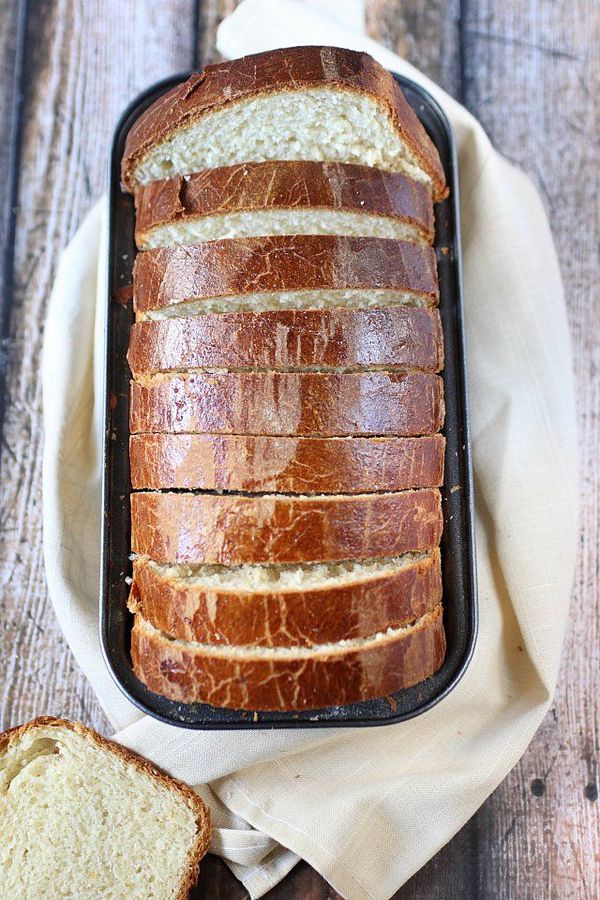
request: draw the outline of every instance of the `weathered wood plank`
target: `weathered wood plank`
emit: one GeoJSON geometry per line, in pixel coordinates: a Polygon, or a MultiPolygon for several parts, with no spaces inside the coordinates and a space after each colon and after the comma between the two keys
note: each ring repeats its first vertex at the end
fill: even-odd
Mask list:
{"type": "Polygon", "coordinates": [[[479,896],[514,898],[579,897],[600,897],[600,811],[597,798],[598,723],[596,702],[599,648],[600,581],[598,577],[600,484],[596,450],[600,445],[600,384],[597,376],[600,357],[600,294],[597,282],[600,229],[598,159],[597,150],[600,127],[600,20],[597,3],[587,0],[566,4],[514,0],[500,4],[489,2],[467,3],[463,11],[464,100],[484,125],[498,148],[534,178],[546,206],[561,262],[572,330],[581,439],[581,545],[572,603],[573,616],[566,643],[558,692],[552,709],[525,756],[476,817],[479,845],[479,896]]]}
{"type": "Polygon", "coordinates": [[[413,0],[406,2],[402,0],[367,0],[365,6],[367,30],[370,36],[423,71],[450,93],[459,98],[461,89],[461,67],[458,26],[461,5],[459,0],[451,0],[445,3],[439,1],[413,0]]]}
{"type": "Polygon", "coordinates": [[[240,0],[198,0],[199,14],[198,43],[197,63],[199,68],[207,64],[217,61],[220,57],[216,49],[216,34],[219,24],[226,16],[231,14],[239,4],[240,0]]]}
{"type": "Polygon", "coordinates": [[[149,83],[169,73],[191,65],[194,49],[194,9],[192,0],[174,0],[168,4],[142,5],[129,0],[80,4],[71,0],[49,0],[29,5],[26,46],[35,50],[27,55],[14,267],[14,294],[10,328],[10,363],[2,456],[2,504],[0,564],[3,627],[0,633],[0,652],[5,662],[5,675],[0,686],[0,722],[4,728],[40,713],[57,713],[81,719],[107,732],[108,726],[89,686],[77,668],[61,635],[47,597],[43,569],[41,535],[41,393],[39,371],[45,309],[59,253],[104,186],[107,147],[113,125],[126,102],[149,83]]]}
{"type": "MultiPolygon", "coordinates": [[[[270,900],[341,900],[340,896],[305,862],[301,861],[286,878],[265,896],[270,900]]],[[[248,893],[223,862],[210,854],[202,863],[199,882],[192,896],[192,900],[246,900],[248,893]]]]}
{"type": "Polygon", "coordinates": [[[0,195],[0,434],[4,415],[4,384],[9,346],[9,302],[12,291],[14,211],[14,206],[18,175],[16,160],[19,150],[20,131],[19,127],[20,97],[20,86],[23,69],[23,54],[19,51],[24,47],[25,4],[16,0],[1,0],[0,5],[0,169],[5,175],[3,190],[0,195]]]}

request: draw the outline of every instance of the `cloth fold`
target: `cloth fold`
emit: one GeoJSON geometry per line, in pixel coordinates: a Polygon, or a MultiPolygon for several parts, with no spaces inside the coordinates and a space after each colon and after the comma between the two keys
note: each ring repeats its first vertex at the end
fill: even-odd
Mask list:
{"type": "MultiPolygon", "coordinates": [[[[114,727],[117,740],[194,786],[211,804],[216,825],[212,851],[223,856],[254,898],[262,895],[291,869],[300,856],[307,860],[346,898],[385,900],[460,829],[522,755],[547,710],[556,683],[574,565],[577,533],[576,437],[568,328],[558,265],[543,207],[530,181],[497,154],[473,116],[410,65],[347,26],[316,0],[245,0],[219,28],[218,48],[226,57],[304,42],[364,48],[384,65],[414,79],[432,93],[447,113],[457,137],[460,175],[464,278],[475,482],[480,631],[473,662],[459,686],[438,706],[411,722],[374,729],[194,733],[152,720],[130,705],[113,682],[102,659],[97,630],[100,531],[101,419],[103,399],[102,335],[107,304],[102,221],[104,201],[95,206],[62,256],[49,306],[42,371],[44,398],[44,548],[49,592],[65,636],[114,727]]],[[[361,18],[360,3],[347,3],[354,26],[361,18]]]]}

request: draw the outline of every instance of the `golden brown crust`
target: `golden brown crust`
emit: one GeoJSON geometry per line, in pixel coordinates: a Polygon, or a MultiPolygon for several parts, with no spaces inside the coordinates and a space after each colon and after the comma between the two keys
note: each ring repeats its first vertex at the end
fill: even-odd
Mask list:
{"type": "Polygon", "coordinates": [[[161,563],[241,565],[247,563],[295,563],[373,558],[395,556],[411,551],[433,549],[440,541],[443,524],[439,489],[380,494],[309,496],[265,495],[261,496],[139,492],[131,495],[132,551],[161,563]]]}
{"type": "Polygon", "coordinates": [[[421,619],[409,630],[362,646],[350,645],[341,652],[316,652],[308,658],[240,656],[234,658],[225,654],[203,652],[202,645],[172,641],[147,625],[137,615],[132,633],[132,657],[135,674],[149,689],[178,702],[202,702],[226,708],[266,710],[288,710],[315,709],[331,705],[343,705],[388,695],[422,681],[432,675],[442,664],[446,646],[441,606],[421,619]]]}
{"type": "Polygon", "coordinates": [[[209,587],[184,579],[164,575],[144,557],[137,557],[133,564],[133,580],[129,603],[131,611],[138,613],[155,627],[174,638],[211,644],[274,646],[310,646],[369,636],[390,628],[397,628],[413,622],[432,610],[441,602],[442,592],[440,553],[437,547],[430,555],[407,562],[403,568],[354,576],[344,584],[303,589],[293,588],[246,591],[209,587]]]}
{"type": "Polygon", "coordinates": [[[131,383],[130,433],[149,432],[319,436],[367,435],[419,436],[439,432],[444,419],[443,382],[439,376],[426,373],[405,374],[381,372],[349,373],[312,373],[243,372],[219,374],[197,373],[164,378],[149,384],[131,383]]]}
{"type": "Polygon", "coordinates": [[[136,243],[141,248],[154,228],[207,216],[259,210],[273,210],[324,209],[358,213],[365,216],[389,217],[403,221],[415,228],[421,240],[432,244],[434,235],[434,220],[432,199],[428,187],[399,173],[388,172],[367,166],[331,162],[295,161],[251,162],[201,171],[188,176],[156,181],[138,187],[135,194],[136,216],[136,243]]]}
{"type": "Polygon", "coordinates": [[[191,489],[308,494],[364,493],[440,486],[443,480],[445,439],[439,434],[416,438],[313,438],[233,435],[144,433],[132,435],[130,439],[130,463],[133,490],[191,489]]]}
{"type": "Polygon", "coordinates": [[[134,376],[138,378],[152,372],[169,372],[210,368],[286,370],[342,368],[411,368],[437,373],[443,366],[443,338],[439,312],[435,310],[400,306],[395,308],[300,310],[211,314],[135,323],[132,327],[127,358],[134,376]]]}
{"type": "Polygon", "coordinates": [[[439,294],[435,253],[432,247],[394,239],[329,235],[277,235],[269,236],[225,239],[181,246],[175,245],[138,253],[133,269],[134,309],[139,314],[191,301],[211,300],[241,295],[299,291],[356,289],[386,289],[410,293],[427,306],[437,306],[439,294]]]}
{"type": "Polygon", "coordinates": [[[260,95],[323,87],[366,94],[377,101],[401,139],[409,146],[425,172],[431,177],[435,199],[442,199],[447,193],[443,169],[437,151],[394,78],[368,54],[333,47],[308,46],[282,49],[252,55],[206,67],[203,72],[194,74],[158,99],[134,124],[128,134],[122,163],[121,176],[124,187],[132,192],[135,186],[135,169],[152,148],[169,138],[174,132],[192,124],[206,114],[234,103],[260,95]]]}
{"type": "Polygon", "coordinates": [[[70,730],[88,739],[105,751],[109,751],[122,761],[148,776],[174,793],[179,794],[195,816],[197,828],[197,839],[189,854],[186,872],[183,874],[181,884],[175,900],[187,900],[198,879],[200,862],[208,850],[211,837],[211,825],[210,810],[199,796],[185,783],[165,773],[149,761],[121,745],[107,739],[78,722],[46,716],[41,716],[24,725],[13,728],[0,735],[0,751],[4,750],[10,743],[39,728],[57,727],[70,730]]]}

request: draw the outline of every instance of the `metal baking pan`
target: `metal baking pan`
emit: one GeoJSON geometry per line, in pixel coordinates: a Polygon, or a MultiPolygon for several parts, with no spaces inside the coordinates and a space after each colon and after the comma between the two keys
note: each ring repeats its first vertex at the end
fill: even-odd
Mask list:
{"type": "Polygon", "coordinates": [[[187,76],[183,75],[163,80],[144,92],[126,109],[115,130],[110,153],[108,239],[108,309],[105,342],[105,382],[106,396],[103,444],[104,461],[100,623],[101,641],[106,662],[121,691],[140,709],[158,719],[187,728],[206,729],[374,726],[395,723],[417,716],[440,702],[457,684],[467,668],[474,649],[478,623],[473,518],[473,498],[467,398],[460,245],[458,174],[453,134],[443,111],[428,93],[408,79],[397,76],[403,91],[438,149],[450,188],[450,197],[436,206],[436,249],[440,286],[440,311],[444,329],[446,365],[443,373],[447,413],[444,431],[447,439],[445,486],[442,490],[445,524],[441,547],[447,655],[441,669],[426,681],[387,698],[313,711],[291,712],[253,712],[224,709],[202,704],[181,704],[151,692],[133,675],[129,652],[132,617],[127,609],[128,579],[131,574],[128,436],[129,371],[126,361],[129,328],[133,320],[132,305],[115,302],[120,288],[130,284],[135,254],[133,198],[120,190],[120,163],[127,134],[132,124],[157,98],[187,76]]]}

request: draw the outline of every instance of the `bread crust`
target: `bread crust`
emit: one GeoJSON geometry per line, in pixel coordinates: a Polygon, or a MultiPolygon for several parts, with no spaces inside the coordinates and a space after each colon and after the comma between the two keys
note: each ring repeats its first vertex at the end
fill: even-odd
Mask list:
{"type": "Polygon", "coordinates": [[[432,675],[443,663],[446,645],[440,606],[421,619],[408,631],[359,647],[351,645],[335,653],[322,651],[308,658],[231,657],[203,652],[202,645],[171,641],[136,616],[132,634],[132,660],[135,674],[151,690],[178,702],[201,702],[225,708],[265,710],[289,710],[316,709],[331,705],[343,705],[388,695],[422,681],[432,675]]]}
{"type": "Polygon", "coordinates": [[[161,563],[241,565],[247,563],[295,563],[365,559],[395,556],[408,552],[432,549],[439,544],[443,525],[440,492],[436,489],[379,494],[311,496],[170,493],[138,492],[131,495],[132,551],[161,563]]]}
{"type": "Polygon", "coordinates": [[[418,436],[435,433],[441,429],[444,418],[443,382],[439,376],[426,373],[403,374],[384,372],[347,373],[312,373],[243,372],[218,374],[195,373],[161,378],[149,384],[131,383],[130,433],[149,432],[319,436],[376,435],[418,436]]]}
{"type": "Polygon", "coordinates": [[[355,576],[344,584],[303,589],[296,588],[244,591],[201,585],[190,580],[163,575],[147,558],[139,557],[134,560],[129,607],[158,629],[174,638],[211,644],[271,646],[310,646],[369,636],[390,628],[397,628],[413,622],[432,610],[442,601],[440,552],[437,548],[427,556],[415,559],[400,569],[355,576]]]}
{"type": "Polygon", "coordinates": [[[133,267],[134,307],[136,313],[142,314],[191,301],[211,300],[242,295],[297,291],[383,288],[412,293],[423,305],[436,306],[439,300],[439,292],[435,253],[432,247],[395,239],[330,235],[276,235],[268,236],[224,239],[187,245],[173,245],[138,253],[133,267]]]}
{"type": "Polygon", "coordinates": [[[208,850],[212,833],[210,810],[199,796],[185,783],[169,775],[144,758],[119,744],[109,740],[78,722],[41,715],[28,723],[8,730],[0,735],[0,752],[13,742],[19,740],[28,733],[41,729],[56,727],[72,731],[89,740],[103,750],[111,752],[122,761],[158,782],[171,791],[180,795],[194,814],[197,827],[197,839],[189,854],[186,871],[183,875],[175,900],[187,900],[198,879],[200,862],[208,850]]]}
{"type": "Polygon", "coordinates": [[[137,322],[131,328],[127,359],[135,378],[154,372],[170,372],[208,368],[291,370],[341,368],[413,368],[430,372],[439,372],[443,366],[443,336],[439,312],[435,310],[399,306],[393,308],[298,310],[212,314],[137,322]]]}
{"type": "Polygon", "coordinates": [[[233,435],[144,433],[130,436],[130,463],[132,488],[151,490],[178,489],[307,494],[368,493],[440,486],[443,482],[445,438],[439,434],[416,438],[313,438],[233,435]]]}
{"type": "Polygon", "coordinates": [[[386,217],[402,220],[416,229],[420,240],[432,244],[434,236],[433,202],[428,187],[402,174],[380,170],[369,166],[329,162],[269,160],[264,162],[251,162],[201,171],[188,176],[171,178],[138,186],[135,194],[136,216],[136,243],[141,249],[153,230],[159,227],[207,216],[258,210],[309,209],[334,210],[358,213],[365,216],[386,217]]]}
{"type": "Polygon", "coordinates": [[[375,100],[401,138],[411,149],[420,165],[432,180],[434,199],[442,199],[447,193],[444,172],[437,151],[393,76],[366,53],[318,45],[280,49],[251,55],[206,67],[203,72],[194,74],[158,99],[134,123],[127,137],[121,169],[121,177],[124,188],[132,193],[136,184],[135,169],[152,148],[208,113],[256,96],[272,93],[324,87],[363,94],[375,100]]]}

